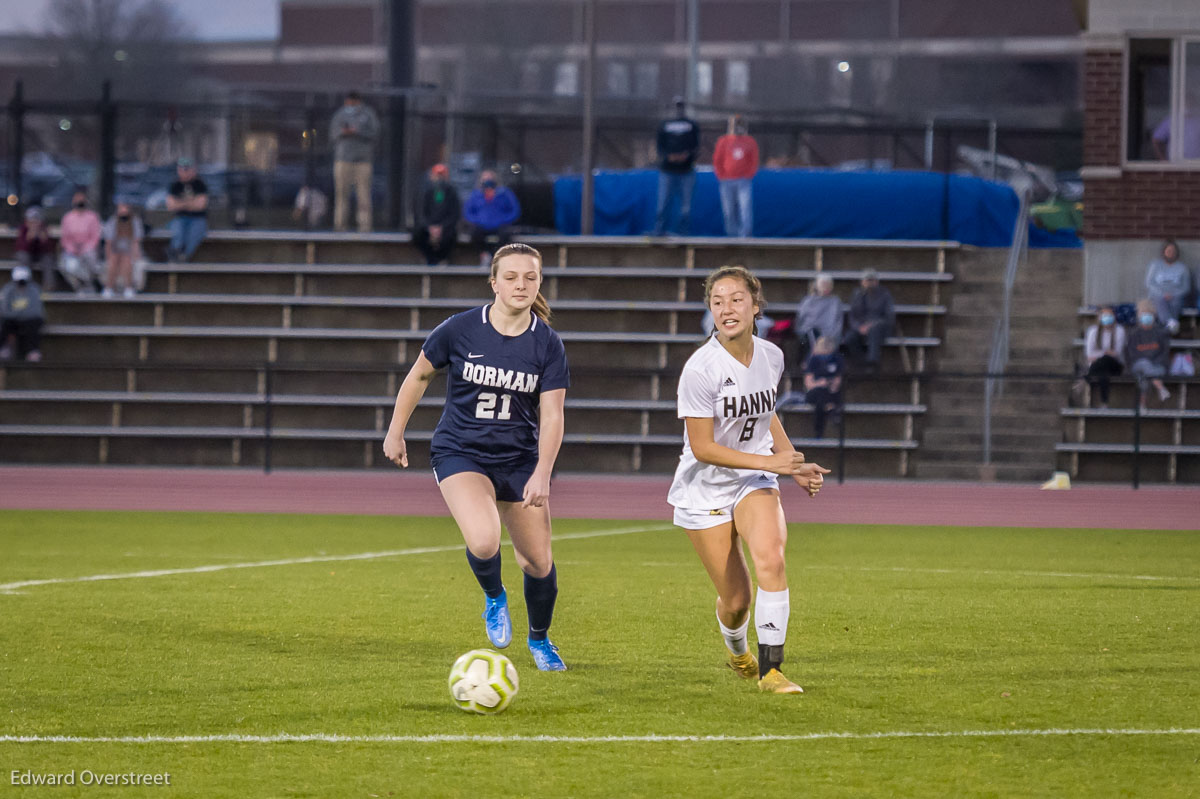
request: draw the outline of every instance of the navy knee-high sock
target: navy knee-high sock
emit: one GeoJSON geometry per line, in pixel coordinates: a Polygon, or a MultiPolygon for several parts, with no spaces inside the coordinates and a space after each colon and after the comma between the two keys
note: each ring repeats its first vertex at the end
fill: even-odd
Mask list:
{"type": "Polygon", "coordinates": [[[537,578],[528,574],[524,574],[524,594],[526,602],[529,622],[529,638],[533,640],[541,640],[547,637],[552,618],[558,590],[556,567],[552,564],[550,571],[545,577],[537,578]]]}
{"type": "Polygon", "coordinates": [[[487,596],[494,599],[500,596],[504,591],[501,574],[501,555],[499,549],[492,558],[482,559],[477,557],[467,548],[466,553],[468,562],[481,587],[487,596]]]}

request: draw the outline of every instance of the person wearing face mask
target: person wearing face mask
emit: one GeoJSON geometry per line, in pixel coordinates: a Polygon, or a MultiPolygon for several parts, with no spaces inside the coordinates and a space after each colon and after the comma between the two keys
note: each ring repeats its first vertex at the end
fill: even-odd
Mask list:
{"type": "Polygon", "coordinates": [[[106,245],[106,258],[107,268],[103,297],[113,297],[116,291],[121,290],[126,298],[134,298],[136,291],[135,266],[141,259],[141,245],[144,234],[144,229],[141,219],[134,213],[131,205],[125,201],[117,204],[116,212],[105,224],[103,232],[106,245]]]}
{"type": "Polygon", "coordinates": [[[1137,377],[1140,391],[1140,403],[1144,408],[1150,385],[1157,391],[1160,401],[1165,401],[1171,396],[1162,379],[1167,373],[1169,361],[1170,337],[1166,328],[1157,321],[1154,301],[1143,299],[1137,303],[1139,324],[1129,333],[1126,340],[1125,361],[1129,366],[1131,374],[1137,377]]]}
{"type": "Polygon", "coordinates": [[[1088,328],[1085,335],[1085,356],[1088,363],[1084,381],[1098,391],[1100,408],[1108,408],[1110,379],[1123,373],[1126,341],[1125,329],[1116,323],[1114,310],[1108,306],[1101,308],[1097,316],[1097,322],[1088,328]]]}
{"type": "Polygon", "coordinates": [[[512,236],[510,228],[519,218],[521,213],[520,205],[514,193],[506,187],[499,184],[497,173],[491,170],[485,170],[481,173],[479,185],[469,196],[463,210],[463,217],[471,227],[471,244],[480,254],[481,265],[488,266],[491,261],[491,249],[488,244],[488,238],[495,237],[497,249],[510,243],[512,236]]]}
{"type": "Polygon", "coordinates": [[[79,189],[73,194],[72,209],[63,216],[60,227],[60,240],[61,252],[58,270],[76,293],[91,293],[94,289],[94,281],[99,274],[98,257],[101,238],[101,222],[98,214],[89,207],[86,191],[79,189]]]}
{"type": "Polygon", "coordinates": [[[29,268],[31,272],[35,268],[41,270],[41,284],[43,292],[55,289],[55,270],[54,265],[55,245],[49,234],[41,207],[31,206],[25,211],[24,218],[18,230],[15,246],[15,256],[18,263],[29,268]]]}
{"type": "Polygon", "coordinates": [[[1174,240],[1167,239],[1161,249],[1161,257],[1151,262],[1148,268],[1145,283],[1149,298],[1155,305],[1155,309],[1158,320],[1172,333],[1178,332],[1179,326],[1178,320],[1186,297],[1192,290],[1190,269],[1179,260],[1179,248],[1174,240]]]}
{"type": "Polygon", "coordinates": [[[714,151],[713,162],[714,171],[719,182],[719,190],[726,236],[747,238],[752,235],[753,220],[752,209],[752,182],[759,165],[759,150],[755,139],[748,134],[747,124],[741,116],[735,116],[729,120],[729,132],[717,140],[714,151]]]}
{"type": "Polygon", "coordinates": [[[417,210],[417,224],[413,232],[413,244],[424,256],[427,264],[432,265],[448,262],[457,241],[457,226],[461,210],[460,200],[457,191],[450,182],[447,165],[438,163],[430,169],[429,181],[424,188],[417,210]]]}
{"type": "Polygon", "coordinates": [[[27,266],[19,265],[12,269],[12,280],[0,290],[0,360],[7,360],[15,356],[34,363],[41,360],[40,344],[41,330],[44,323],[44,310],[40,290],[31,280],[31,271],[27,266]]]}

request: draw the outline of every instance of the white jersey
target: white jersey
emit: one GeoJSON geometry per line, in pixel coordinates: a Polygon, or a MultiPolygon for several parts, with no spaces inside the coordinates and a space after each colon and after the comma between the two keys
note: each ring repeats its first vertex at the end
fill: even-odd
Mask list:
{"type": "MultiPolygon", "coordinates": [[[[775,409],[777,390],[784,369],[784,355],[778,346],[756,337],[751,363],[747,367],[733,357],[714,336],[690,357],[683,369],[678,386],[677,414],[680,419],[713,417],[715,444],[753,454],[771,454],[773,443],[770,426],[775,409]]],[[[757,470],[727,468],[699,462],[692,451],[685,427],[683,451],[668,496],[669,503],[678,508],[711,510],[731,506],[745,478],[761,473],[757,470]]]]}

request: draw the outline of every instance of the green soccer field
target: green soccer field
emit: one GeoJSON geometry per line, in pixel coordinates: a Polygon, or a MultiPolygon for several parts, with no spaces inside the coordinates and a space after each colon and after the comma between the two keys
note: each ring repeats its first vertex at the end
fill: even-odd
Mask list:
{"type": "Polygon", "coordinates": [[[0,796],[360,797],[381,796],[715,796],[1197,796],[1200,789],[1200,537],[1192,533],[1041,529],[791,526],[789,549],[792,615],[785,672],[807,689],[803,697],[763,695],[724,667],[710,584],[684,536],[660,521],[558,520],[554,525],[561,594],[552,634],[571,670],[561,674],[538,674],[523,643],[524,610],[518,568],[506,548],[505,573],[518,634],[509,650],[523,683],[512,707],[497,717],[468,716],[451,705],[445,677],[458,654],[487,644],[479,617],[483,600],[448,519],[214,514],[2,512],[0,524],[0,796]],[[78,786],[88,774],[170,774],[170,787],[78,786]],[[20,787],[19,779],[72,772],[77,787],[20,787]]]}

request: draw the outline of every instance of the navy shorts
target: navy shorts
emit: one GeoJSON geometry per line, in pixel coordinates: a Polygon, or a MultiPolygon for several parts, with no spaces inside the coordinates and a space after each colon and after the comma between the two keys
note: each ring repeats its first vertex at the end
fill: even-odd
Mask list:
{"type": "Polygon", "coordinates": [[[497,501],[522,502],[525,485],[532,475],[537,465],[537,458],[525,458],[499,463],[483,463],[466,456],[455,454],[435,454],[430,457],[435,479],[438,483],[450,476],[462,472],[475,472],[486,476],[493,483],[497,501]]]}

